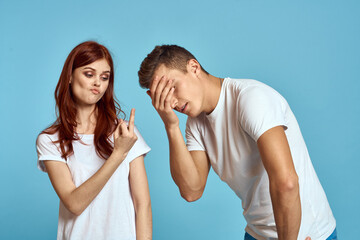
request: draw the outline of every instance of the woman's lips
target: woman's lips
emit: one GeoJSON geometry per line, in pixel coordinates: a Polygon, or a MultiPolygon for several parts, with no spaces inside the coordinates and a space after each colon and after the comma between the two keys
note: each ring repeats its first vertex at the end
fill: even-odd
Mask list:
{"type": "Polygon", "coordinates": [[[96,95],[100,93],[100,91],[96,89],[91,89],[91,92],[96,95]]]}

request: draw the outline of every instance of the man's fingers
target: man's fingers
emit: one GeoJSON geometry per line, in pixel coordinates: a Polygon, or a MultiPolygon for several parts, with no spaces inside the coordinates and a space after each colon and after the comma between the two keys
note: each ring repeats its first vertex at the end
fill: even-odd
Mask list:
{"type": "Polygon", "coordinates": [[[160,80],[155,90],[155,95],[153,95],[154,106],[157,110],[159,108],[160,104],[160,98],[164,88],[167,82],[166,80],[165,82],[166,79],[164,75],[160,80]]]}
{"type": "Polygon", "coordinates": [[[134,128],[135,114],[135,110],[133,107],[131,110],[129,122],[128,128],[130,133],[133,133],[134,128]]]}
{"type": "Polygon", "coordinates": [[[164,105],[165,103],[165,109],[169,109],[167,108],[173,109],[173,106],[171,106],[171,101],[173,97],[173,94],[175,89],[173,86],[168,93],[166,97],[165,101],[164,105]]]}
{"type": "Polygon", "coordinates": [[[167,97],[171,89],[172,80],[168,80],[166,83],[165,87],[164,87],[160,97],[159,107],[161,108],[165,108],[166,107],[165,104],[166,106],[165,100],[167,97]]]}
{"type": "Polygon", "coordinates": [[[152,99],[152,103],[154,107],[155,105],[155,93],[157,88],[160,81],[160,78],[157,76],[155,76],[154,80],[152,82],[150,89],[150,96],[152,99]]]}
{"type": "Polygon", "coordinates": [[[154,80],[153,80],[149,89],[152,96],[153,94],[154,96],[154,93],[159,81],[159,77],[157,76],[155,76],[154,80]]]}

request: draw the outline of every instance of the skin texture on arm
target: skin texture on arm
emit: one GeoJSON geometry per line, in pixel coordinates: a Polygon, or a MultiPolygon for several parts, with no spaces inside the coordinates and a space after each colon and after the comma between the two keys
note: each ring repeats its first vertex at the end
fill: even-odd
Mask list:
{"type": "Polygon", "coordinates": [[[173,81],[164,76],[160,78],[156,77],[155,78],[148,93],[152,100],[153,105],[164,122],[169,142],[170,154],[170,168],[173,179],[179,188],[182,197],[188,201],[194,201],[200,198],[204,190],[210,167],[209,161],[205,152],[201,151],[195,151],[190,153],[187,149],[179,127],[179,121],[171,105],[171,100],[173,99],[174,89],[171,85],[173,81]]]}
{"type": "Polygon", "coordinates": [[[152,240],[152,218],[151,203],[148,184],[144,163],[144,157],[140,156],[132,161],[130,164],[130,170],[129,179],[131,192],[135,210],[136,218],[136,240],[152,240]]]}
{"type": "Polygon", "coordinates": [[[113,152],[98,171],[80,186],[76,187],[74,183],[69,169],[66,163],[55,161],[44,161],[51,182],[58,196],[68,210],[76,215],[80,215],[88,206],[99,193],[112,175],[125,158],[129,151],[138,138],[134,132],[134,123],[135,111],[132,109],[128,127],[125,122],[120,121],[115,132],[115,140],[113,152]]]}
{"type": "Polygon", "coordinates": [[[198,200],[202,195],[206,185],[206,183],[210,168],[210,163],[208,157],[204,151],[188,151],[182,136],[179,128],[171,130],[167,129],[167,133],[169,141],[170,163],[170,168],[172,177],[174,181],[178,187],[180,191],[181,196],[186,200],[190,202],[198,200]]]}
{"type": "Polygon", "coordinates": [[[301,221],[301,207],[299,190],[298,177],[296,173],[286,135],[282,126],[277,126],[267,131],[258,139],[257,143],[260,153],[262,161],[269,177],[270,186],[270,192],[277,231],[279,240],[296,240],[298,235],[301,221]]]}

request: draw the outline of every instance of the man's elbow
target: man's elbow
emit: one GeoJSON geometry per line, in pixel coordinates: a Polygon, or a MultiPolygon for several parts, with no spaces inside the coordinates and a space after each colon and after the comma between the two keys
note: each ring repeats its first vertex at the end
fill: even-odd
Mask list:
{"type": "Polygon", "coordinates": [[[192,192],[190,193],[181,193],[182,198],[183,198],[188,202],[192,202],[196,201],[201,198],[203,192],[192,192]]]}

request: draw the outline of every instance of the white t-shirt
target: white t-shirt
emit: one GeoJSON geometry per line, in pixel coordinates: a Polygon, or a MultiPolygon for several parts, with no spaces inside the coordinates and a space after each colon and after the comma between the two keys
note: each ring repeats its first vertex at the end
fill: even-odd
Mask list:
{"type": "Polygon", "coordinates": [[[260,240],[277,238],[276,228],[269,190],[269,179],[260,157],[256,142],[263,133],[276,126],[283,126],[289,143],[293,160],[299,180],[302,214],[302,219],[298,239],[304,239],[307,235],[314,239],[326,239],[335,229],[336,223],[322,187],[315,172],[297,122],[287,102],[280,94],[270,87],[255,80],[226,78],[223,83],[218,103],[212,113],[207,116],[204,112],[195,118],[188,117],[186,131],[187,146],[189,151],[199,150],[207,152],[212,166],[221,179],[227,183],[242,201],[243,214],[247,222],[246,231],[255,238],[260,240]]]}
{"type": "MultiPolygon", "coordinates": [[[[127,156],[114,173],[100,192],[85,210],[78,216],[71,213],[60,200],[58,227],[57,240],[75,240],[79,239],[96,240],[136,240],[135,219],[135,213],[129,185],[129,165],[132,160],[150,151],[149,147],[144,140],[137,129],[135,127],[135,132],[138,138],[134,145],[129,152],[127,156]]],[[[40,134],[37,140],[38,164],[38,169],[47,172],[43,161],[48,160],[53,160],[66,163],[70,170],[75,186],[78,187],[93,175],[104,164],[105,160],[101,159],[96,153],[94,142],[94,135],[79,135],[84,144],[79,141],[72,141],[74,153],[65,160],[61,156],[59,144],[52,143],[58,139],[58,135],[40,134]]]]}

